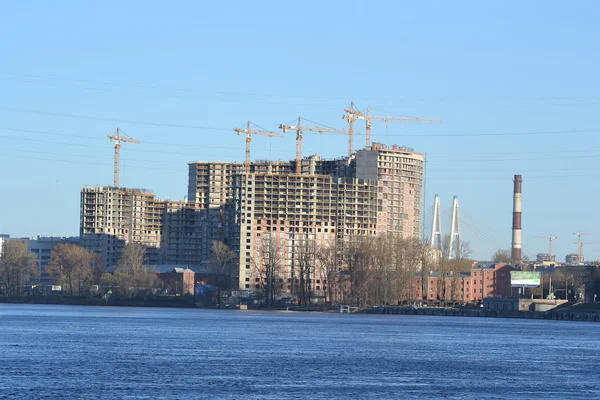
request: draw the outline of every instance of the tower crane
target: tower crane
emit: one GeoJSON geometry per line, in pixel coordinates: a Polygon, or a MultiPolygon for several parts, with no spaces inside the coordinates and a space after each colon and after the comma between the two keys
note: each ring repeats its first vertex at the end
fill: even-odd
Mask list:
{"type": "Polygon", "coordinates": [[[348,133],[348,156],[352,155],[353,149],[354,124],[356,120],[365,120],[365,115],[361,112],[355,108],[354,102],[351,102],[350,107],[345,109],[345,113],[341,118],[347,120],[349,125],[347,133],[348,133]]]}
{"type": "Polygon", "coordinates": [[[549,256],[552,257],[552,246],[553,240],[557,239],[558,238],[551,235],[549,236],[536,236],[533,238],[548,239],[549,241],[549,256]]]}
{"type": "Polygon", "coordinates": [[[116,128],[116,135],[108,135],[109,140],[115,142],[114,151],[115,149],[114,158],[114,187],[119,187],[119,180],[120,158],[120,142],[127,142],[132,143],[139,144],[138,140],[125,136],[121,136],[121,132],[120,128],[116,128]]]}
{"type": "Polygon", "coordinates": [[[296,141],[296,174],[301,174],[302,145],[302,132],[306,131],[322,133],[328,132],[326,133],[346,134],[349,132],[344,129],[331,128],[318,126],[310,127],[312,126],[302,126],[302,118],[298,116],[298,121],[296,126],[290,125],[286,125],[280,124],[279,128],[283,130],[284,133],[289,130],[294,130],[297,132],[296,141]]]}
{"type": "Polygon", "coordinates": [[[385,116],[371,116],[371,108],[367,108],[367,113],[365,114],[354,109],[353,108],[353,103],[351,103],[351,107],[349,109],[345,109],[346,113],[343,119],[347,119],[350,124],[350,116],[354,116],[354,120],[365,120],[366,126],[366,147],[370,146],[371,127],[373,121],[383,121],[387,123],[392,122],[403,122],[426,123],[441,123],[442,121],[438,119],[414,117],[385,116]]]}
{"type": "Polygon", "coordinates": [[[278,137],[283,138],[284,136],[280,134],[268,131],[260,130],[255,130],[251,129],[251,122],[248,120],[246,129],[234,128],[234,131],[239,135],[243,133],[246,135],[246,148],[245,153],[246,151],[245,164],[245,172],[248,173],[250,172],[250,151],[251,135],[259,135],[271,137],[278,137]]]}
{"type": "Polygon", "coordinates": [[[579,232],[575,232],[572,234],[577,236],[577,242],[573,243],[578,245],[578,263],[582,263],[584,261],[583,254],[583,245],[586,244],[600,244],[600,243],[583,243],[583,239],[582,237],[586,235],[595,235],[597,234],[578,231],[579,232]]]}

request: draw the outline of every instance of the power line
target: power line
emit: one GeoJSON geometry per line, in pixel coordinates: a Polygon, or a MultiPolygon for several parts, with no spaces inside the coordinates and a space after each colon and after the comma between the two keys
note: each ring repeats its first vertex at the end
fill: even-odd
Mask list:
{"type": "MultiPolygon", "coordinates": [[[[475,177],[459,177],[454,176],[450,177],[428,177],[427,180],[509,180],[513,178],[509,176],[475,177]]],[[[0,155],[10,157],[44,160],[48,161],[69,162],[80,164],[105,165],[111,165],[83,161],[47,158],[34,157],[10,154],[5,153],[0,155]]],[[[580,177],[591,177],[600,176],[600,174],[569,174],[565,175],[528,176],[527,179],[558,179],[580,177]]],[[[73,154],[48,152],[27,150],[13,149],[6,149],[5,147],[4,151],[14,151],[23,153],[55,155],[65,157],[81,157],[81,154],[73,154]]],[[[155,164],[173,164],[185,166],[187,168],[187,162],[159,160],[129,159],[124,159],[124,161],[131,162],[145,162],[155,164]]],[[[93,156],[84,155],[85,158],[107,159],[111,159],[111,157],[93,156]]],[[[164,168],[155,168],[147,167],[151,169],[169,170],[164,168]]],[[[128,167],[137,167],[129,165],[128,167]]],[[[142,169],[146,167],[138,167],[142,169]]]]}
{"type": "MultiPolygon", "coordinates": [[[[454,163],[456,164],[466,162],[495,162],[518,161],[537,161],[565,159],[598,158],[600,155],[580,155],[582,156],[561,157],[508,159],[495,159],[473,160],[456,159],[454,160],[431,160],[427,163],[454,163]]],[[[67,142],[19,137],[0,135],[0,138],[23,141],[53,144],[64,146],[70,146],[105,149],[105,146],[89,144],[67,142]]],[[[172,152],[161,150],[131,149],[132,152],[152,153],[157,154],[184,155],[196,158],[204,156],[213,156],[213,154],[172,152]]],[[[204,148],[227,149],[242,151],[242,148],[238,148],[219,146],[214,147],[198,145],[182,145],[174,143],[144,142],[159,145],[169,145],[179,147],[199,147],[204,148]]],[[[453,170],[446,169],[442,170],[431,170],[428,172],[471,172],[471,170],[453,170]]],[[[478,170],[475,172],[510,172],[515,170],[478,170]]],[[[530,169],[529,171],[542,171],[565,170],[568,169],[530,169]]],[[[237,159],[238,157],[230,155],[222,155],[221,158],[237,159]]],[[[288,150],[276,150],[273,152],[289,153],[288,150]]],[[[433,179],[456,179],[456,177],[450,177],[448,178],[430,178],[433,179]]],[[[586,168],[574,168],[571,170],[583,170],[586,168]]],[[[477,178],[468,178],[469,179],[487,179],[483,177],[477,178]]],[[[266,151],[268,150],[263,148],[256,150],[266,151]]]]}
{"type": "MultiPolygon", "coordinates": [[[[125,123],[176,128],[188,129],[228,131],[232,130],[232,128],[177,124],[165,123],[149,121],[131,120],[103,117],[81,115],[56,112],[0,106],[0,110],[12,111],[22,113],[29,113],[67,118],[84,119],[109,122],[125,123]]],[[[428,134],[392,133],[372,134],[372,136],[392,136],[415,137],[476,137],[513,136],[544,135],[567,134],[576,134],[600,132],[600,128],[592,129],[567,130],[549,131],[510,132],[490,133],[456,133],[434,134],[428,134]]],[[[320,132],[312,132],[313,134],[322,135],[320,132]]],[[[355,132],[359,136],[362,132],[355,132]]]]}
{"type": "Polygon", "coordinates": [[[591,133],[600,132],[600,129],[582,129],[580,130],[571,130],[549,131],[512,132],[492,133],[458,133],[436,134],[420,134],[398,133],[392,133],[370,134],[373,136],[393,136],[416,137],[476,137],[481,138],[499,136],[519,136],[542,135],[569,134],[591,133]]]}
{"type": "Polygon", "coordinates": [[[42,111],[38,110],[24,109],[2,106],[0,106],[0,109],[3,110],[24,113],[29,113],[59,117],[91,120],[109,122],[123,123],[143,125],[158,126],[164,127],[188,129],[228,131],[233,129],[205,126],[186,125],[180,124],[160,123],[156,122],[131,120],[112,118],[90,116],[53,112],[42,111]]]}
{"type": "MultiPolygon", "coordinates": [[[[549,157],[527,158],[515,158],[493,159],[481,159],[477,160],[467,159],[468,160],[461,159],[460,162],[471,163],[496,162],[528,161],[546,160],[569,159],[594,158],[600,157],[600,153],[596,155],[582,155],[576,156],[554,157],[549,157]]],[[[457,162],[457,160],[428,160],[427,163],[440,163],[457,162]]]]}
{"type": "Polygon", "coordinates": [[[428,169],[428,173],[451,172],[462,172],[460,173],[469,172],[477,172],[475,173],[486,172],[502,172],[511,173],[517,170],[520,172],[533,172],[548,171],[546,172],[555,171],[581,171],[585,170],[592,171],[600,171],[600,168],[586,168],[580,167],[578,168],[546,168],[524,169],[519,168],[517,169],[502,169],[486,170],[478,169],[475,171],[472,169],[463,170],[457,169],[452,169],[434,170],[428,169]]]}
{"type": "Polygon", "coordinates": [[[474,155],[508,155],[531,154],[543,154],[566,153],[571,153],[594,152],[600,152],[600,149],[581,149],[577,150],[559,150],[537,151],[532,151],[510,152],[468,152],[470,153],[462,152],[433,153],[427,152],[428,155],[432,154],[435,155],[450,155],[461,156],[465,155],[469,156],[474,155]]]}
{"type": "MultiPolygon", "coordinates": [[[[18,132],[39,134],[57,136],[74,137],[88,140],[89,139],[105,141],[103,137],[82,135],[67,134],[54,132],[41,131],[24,129],[0,127],[0,130],[5,130],[18,132]]],[[[191,147],[214,149],[234,150],[241,151],[245,150],[243,147],[221,146],[213,146],[193,144],[187,144],[183,145],[171,142],[162,142],[144,141],[144,144],[148,144],[164,146],[191,147]]],[[[4,136],[0,136],[0,137],[19,140],[27,140],[27,138],[4,136]]],[[[71,143],[65,142],[54,142],[44,141],[47,143],[52,143],[69,145],[71,143]]],[[[79,146],[98,147],[104,148],[105,146],[84,145],[82,144],[79,146]]],[[[269,150],[265,148],[258,148],[255,150],[269,150]]],[[[189,153],[171,153],[174,154],[191,154],[189,153]]],[[[279,152],[283,152],[283,150],[276,150],[279,152]]],[[[137,151],[146,151],[148,150],[136,150],[137,151]]],[[[31,141],[35,141],[35,139],[30,139],[31,141]]],[[[152,152],[156,151],[148,151],[152,152]]]]}
{"type": "MultiPolygon", "coordinates": [[[[427,154],[440,155],[470,156],[475,155],[509,155],[532,154],[544,154],[575,153],[600,152],[600,149],[579,149],[577,150],[559,150],[537,151],[507,152],[459,152],[437,153],[429,153],[427,154]]],[[[26,133],[60,136],[104,141],[104,137],[87,135],[83,135],[44,131],[18,128],[0,127],[0,130],[5,130],[26,133]]],[[[144,144],[148,144],[166,146],[196,147],[201,148],[230,150],[243,151],[243,147],[221,146],[215,146],[192,144],[181,145],[173,142],[157,142],[144,140],[144,144]]],[[[160,151],[169,154],[194,155],[190,153],[177,153],[160,151]]],[[[0,137],[21,140],[27,139],[5,136],[0,137]]],[[[46,142],[52,143],[69,145],[71,143],[61,142],[46,142]]],[[[152,152],[156,151],[134,149],[135,151],[152,152]]],[[[267,151],[267,148],[256,148],[256,150],[267,151]]],[[[276,152],[289,152],[286,150],[272,150],[276,152]]],[[[458,172],[466,172],[463,170],[451,170],[458,172]]],[[[497,170],[497,172],[503,172],[503,170],[497,170]]],[[[92,146],[95,147],[105,147],[103,146],[92,146]]]]}
{"type": "MultiPolygon", "coordinates": [[[[9,157],[47,161],[51,161],[64,163],[79,164],[83,164],[101,166],[112,166],[112,164],[98,163],[94,162],[71,160],[58,159],[54,158],[38,157],[25,156],[21,155],[7,154],[0,153],[0,156],[9,157]]],[[[187,169],[187,165],[182,169],[148,167],[146,166],[137,166],[127,165],[126,168],[134,168],[155,170],[166,171],[174,171],[181,172],[186,169],[187,169]]]]}
{"type": "MultiPolygon", "coordinates": [[[[337,100],[344,101],[348,98],[333,96],[297,96],[278,93],[274,94],[249,92],[212,91],[193,88],[182,88],[159,86],[144,84],[133,84],[110,82],[101,80],[75,79],[8,71],[0,71],[1,74],[17,77],[21,77],[72,83],[110,86],[149,90],[157,90],[178,92],[216,95],[247,96],[271,98],[299,99],[308,100],[337,100]]],[[[444,103],[450,100],[455,102],[476,101],[477,103],[476,107],[482,107],[480,99],[471,98],[469,99],[462,98],[444,99],[409,99],[393,97],[366,97],[363,101],[409,101],[421,103],[426,102],[444,103]]],[[[584,100],[598,100],[600,97],[596,96],[551,96],[549,97],[512,97],[507,100],[541,101],[584,100]]],[[[532,105],[510,105],[514,107],[531,106],[545,106],[534,104],[532,105]]],[[[409,105],[389,106],[383,106],[396,108],[409,107],[409,105]]],[[[470,105],[462,104],[456,107],[470,107],[470,105]]],[[[489,107],[498,107],[498,105],[486,105],[489,107]]],[[[449,107],[442,104],[438,107],[449,107]]],[[[37,81],[29,81],[35,83],[42,83],[37,81]]],[[[373,108],[382,106],[373,106],[373,108]]]]}
{"type": "MultiPolygon", "coordinates": [[[[440,177],[432,178],[428,177],[427,180],[511,180],[512,182],[513,176],[504,176],[482,177],[457,177],[454,176],[450,177],[440,177]]],[[[536,179],[554,179],[565,178],[588,177],[593,177],[600,176],[600,174],[573,174],[569,175],[557,175],[535,176],[527,176],[527,180],[536,179]]]]}
{"type": "Polygon", "coordinates": [[[164,87],[149,85],[142,85],[130,84],[114,83],[103,81],[97,81],[73,79],[62,78],[11,72],[5,71],[0,71],[0,74],[33,78],[38,79],[54,80],[66,82],[102,85],[152,90],[175,91],[175,92],[194,93],[217,95],[246,96],[263,97],[273,97],[293,99],[316,100],[345,100],[345,98],[326,96],[297,96],[278,94],[245,93],[241,92],[212,91],[189,88],[182,88],[164,87]]]}

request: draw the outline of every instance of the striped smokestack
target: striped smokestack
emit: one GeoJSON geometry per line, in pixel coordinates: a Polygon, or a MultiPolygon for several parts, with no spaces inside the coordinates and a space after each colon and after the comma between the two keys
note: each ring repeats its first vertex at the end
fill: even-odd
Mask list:
{"type": "Polygon", "coordinates": [[[511,259],[515,261],[520,261],[522,258],[522,227],[521,223],[522,209],[522,175],[515,175],[514,178],[513,207],[512,241],[511,259]]]}

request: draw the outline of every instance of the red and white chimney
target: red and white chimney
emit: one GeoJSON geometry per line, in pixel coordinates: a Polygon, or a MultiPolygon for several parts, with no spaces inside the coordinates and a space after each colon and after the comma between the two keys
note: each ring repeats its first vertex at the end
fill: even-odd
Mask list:
{"type": "Polygon", "coordinates": [[[521,223],[522,211],[522,175],[514,175],[513,207],[512,239],[511,259],[515,261],[520,261],[522,258],[522,227],[521,223]]]}

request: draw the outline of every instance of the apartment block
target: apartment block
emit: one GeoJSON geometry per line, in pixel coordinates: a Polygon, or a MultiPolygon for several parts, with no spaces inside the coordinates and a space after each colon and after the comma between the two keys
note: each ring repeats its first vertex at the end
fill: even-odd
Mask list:
{"type": "MultiPolygon", "coordinates": [[[[260,271],[255,267],[266,236],[271,243],[282,241],[286,250],[283,271],[284,289],[293,289],[295,273],[295,252],[299,242],[310,241],[318,244],[332,240],[341,252],[345,243],[353,237],[394,232],[407,237],[420,237],[422,203],[423,156],[404,148],[375,143],[370,148],[359,150],[351,156],[328,160],[315,155],[303,158],[300,175],[295,174],[295,161],[258,161],[251,164],[249,173],[245,173],[242,163],[202,162],[189,164],[189,178],[188,197],[200,211],[200,217],[196,224],[199,228],[199,251],[205,261],[211,259],[210,248],[214,240],[221,240],[239,255],[239,289],[255,289],[260,286],[260,271]]],[[[313,287],[323,286],[315,281],[313,287]]]]}
{"type": "MultiPolygon", "coordinates": [[[[149,190],[108,187],[85,187],[81,193],[81,222],[80,235],[84,246],[103,255],[107,265],[116,265],[124,245],[132,241],[144,244],[148,250],[148,263],[206,265],[212,258],[211,250],[214,241],[221,241],[230,247],[238,257],[235,262],[239,267],[238,281],[240,289],[256,290],[260,285],[260,257],[265,241],[283,243],[282,290],[293,290],[297,273],[297,250],[303,244],[333,244],[340,255],[349,241],[361,236],[373,236],[393,232],[408,237],[420,237],[423,167],[423,155],[395,146],[389,147],[374,142],[370,148],[359,150],[353,155],[330,160],[314,155],[302,159],[301,174],[296,174],[296,161],[259,161],[251,163],[250,171],[246,172],[243,164],[228,162],[189,162],[188,201],[159,201],[149,190]]],[[[324,284],[321,278],[314,276],[313,288],[318,293],[324,284]]],[[[338,262],[340,268],[345,267],[341,255],[338,262]]]]}
{"type": "Polygon", "coordinates": [[[374,142],[370,149],[357,150],[356,155],[356,178],[360,179],[373,180],[380,182],[382,189],[381,213],[378,226],[380,232],[394,232],[399,233],[406,237],[420,237],[421,227],[423,172],[424,155],[396,146],[389,147],[374,142]]]}
{"type": "Polygon", "coordinates": [[[147,263],[152,264],[158,264],[160,256],[159,251],[161,242],[162,220],[164,202],[156,199],[154,194],[150,190],[109,187],[93,186],[84,188],[81,192],[80,237],[82,246],[103,256],[106,265],[114,265],[118,263],[121,251],[125,244],[132,242],[141,243],[147,247],[147,263]]]}
{"type": "MultiPolygon", "coordinates": [[[[378,187],[375,182],[347,178],[343,179],[325,175],[286,175],[259,173],[238,174],[235,184],[237,219],[239,226],[239,248],[235,248],[240,253],[239,282],[240,289],[260,289],[261,266],[267,256],[279,256],[281,278],[284,282],[284,291],[292,290],[298,275],[297,257],[296,252],[308,246],[336,245],[342,251],[343,239],[354,236],[376,236],[377,230],[378,187]],[[269,255],[269,246],[278,248],[279,255],[269,255]]],[[[318,294],[323,288],[323,277],[316,271],[312,287],[318,294]]]]}

